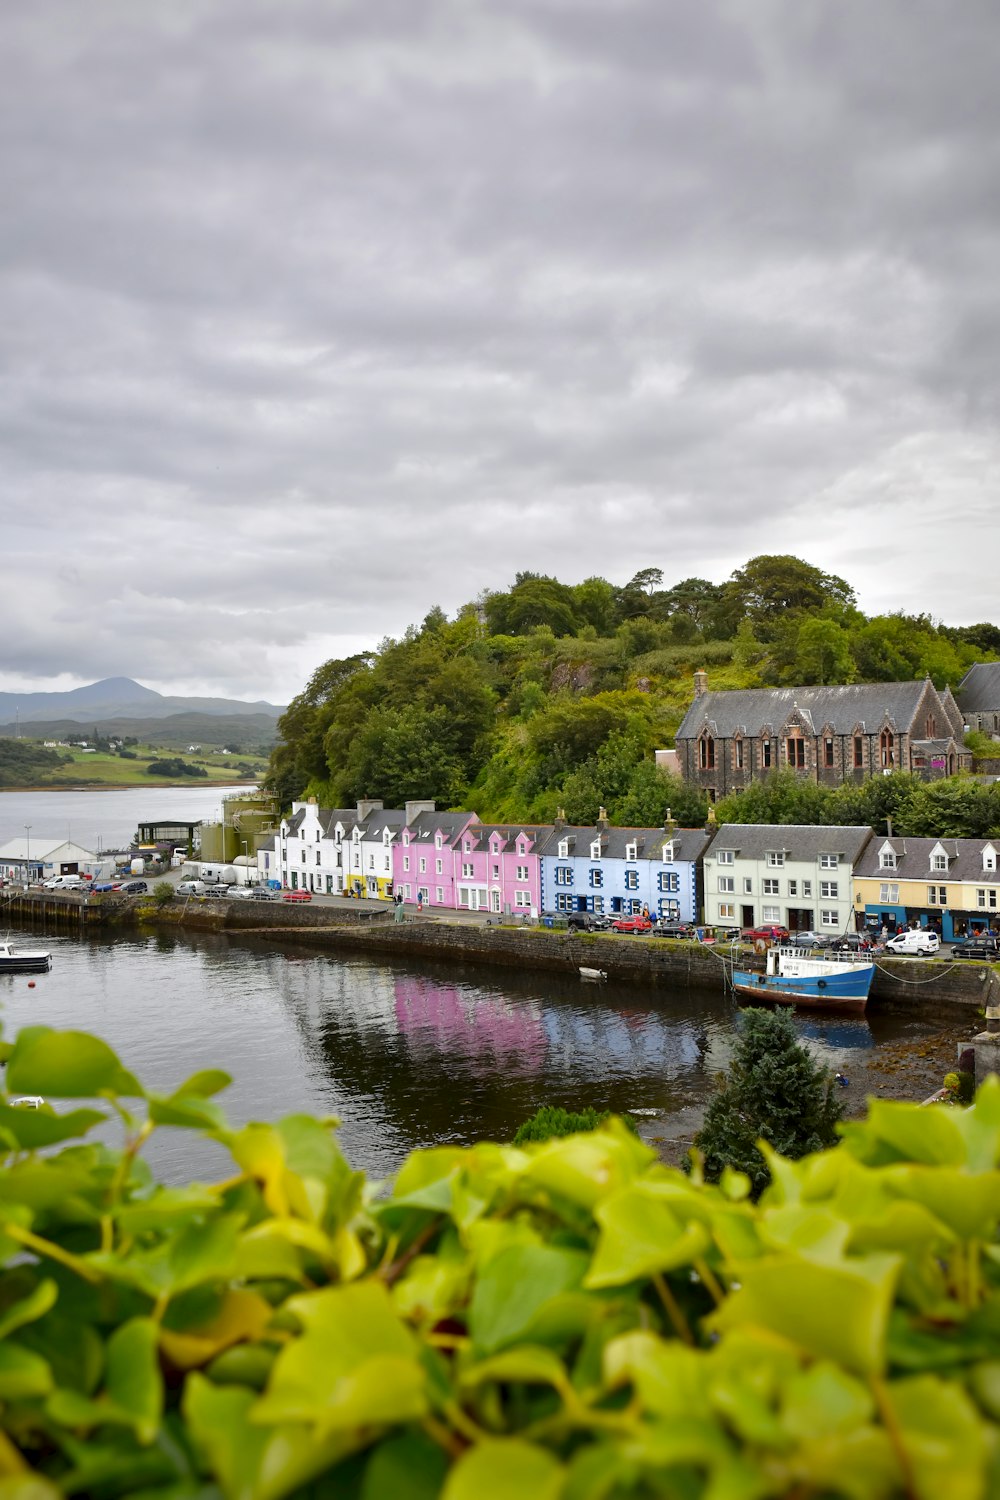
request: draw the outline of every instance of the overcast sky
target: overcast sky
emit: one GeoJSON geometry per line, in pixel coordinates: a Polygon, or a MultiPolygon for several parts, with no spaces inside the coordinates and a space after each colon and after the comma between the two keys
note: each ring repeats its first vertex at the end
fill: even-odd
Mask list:
{"type": "Polygon", "coordinates": [[[0,688],[55,689],[121,673],[157,689],[287,701],[323,660],[374,645],[439,605],[450,614],[485,588],[507,588],[519,568],[623,583],[642,566],[719,581],[759,552],[790,552],[848,578],[866,611],[920,610],[953,624],[1000,618],[997,588],[1000,302],[1000,10],[992,0],[247,0],[39,0],[0,8],[0,487],[4,522],[0,688]]]}

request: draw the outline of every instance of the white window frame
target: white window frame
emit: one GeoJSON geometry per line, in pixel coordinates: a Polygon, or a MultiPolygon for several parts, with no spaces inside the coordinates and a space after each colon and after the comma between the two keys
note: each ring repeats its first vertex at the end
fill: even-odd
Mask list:
{"type": "Polygon", "coordinates": [[[718,878],[718,889],[720,893],[729,894],[735,894],[735,878],[730,875],[726,876],[720,875],[718,878]]]}
{"type": "Polygon", "coordinates": [[[780,906],[772,906],[764,905],[762,908],[762,922],[776,924],[780,924],[781,918],[780,906]]]}
{"type": "Polygon", "coordinates": [[[820,899],[839,899],[838,881],[824,880],[820,880],[820,899]]]}
{"type": "Polygon", "coordinates": [[[777,878],[771,877],[763,877],[762,882],[762,896],[780,896],[780,882],[777,878]]]}
{"type": "Polygon", "coordinates": [[[819,853],[818,865],[820,869],[837,869],[839,866],[839,859],[837,854],[833,853],[819,853]]]}
{"type": "Polygon", "coordinates": [[[824,927],[839,928],[840,924],[839,912],[835,909],[821,909],[820,914],[820,926],[824,927]]]}
{"type": "Polygon", "coordinates": [[[775,868],[780,868],[784,866],[785,860],[785,856],[784,851],[766,851],[766,863],[768,867],[775,868]]]}
{"type": "Polygon", "coordinates": [[[719,850],[716,856],[717,864],[723,864],[730,865],[734,863],[735,856],[735,852],[731,850],[719,850]]]}
{"type": "Polygon", "coordinates": [[[886,882],[880,885],[879,902],[887,904],[898,904],[899,898],[899,884],[886,882]]]}

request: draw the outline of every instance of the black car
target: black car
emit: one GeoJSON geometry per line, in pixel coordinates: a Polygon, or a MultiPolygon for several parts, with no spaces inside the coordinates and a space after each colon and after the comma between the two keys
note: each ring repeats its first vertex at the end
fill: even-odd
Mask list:
{"type": "Polygon", "coordinates": [[[569,930],[573,930],[590,932],[606,930],[611,926],[611,918],[598,914],[583,912],[566,914],[566,924],[569,930]]]}
{"type": "Polygon", "coordinates": [[[977,933],[969,936],[953,946],[951,956],[957,958],[985,958],[996,959],[1000,954],[1000,940],[996,935],[988,933],[977,933]]]}
{"type": "Polygon", "coordinates": [[[696,928],[691,924],[681,922],[661,921],[654,926],[655,934],[662,937],[680,939],[690,939],[696,937],[696,928]]]}
{"type": "Polygon", "coordinates": [[[120,894],[143,894],[148,892],[148,884],[143,880],[133,880],[119,887],[120,894]]]}

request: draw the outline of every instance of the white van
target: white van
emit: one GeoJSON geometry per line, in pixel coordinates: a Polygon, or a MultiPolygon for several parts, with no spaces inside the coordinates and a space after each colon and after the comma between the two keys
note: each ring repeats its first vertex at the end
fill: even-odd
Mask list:
{"type": "Polygon", "coordinates": [[[43,889],[50,890],[78,890],[83,888],[88,884],[77,874],[66,874],[51,878],[43,883],[43,889]]]}
{"type": "Polygon", "coordinates": [[[206,888],[205,882],[199,879],[180,881],[176,887],[176,894],[181,896],[190,895],[204,895],[206,888]]]}
{"type": "Polygon", "coordinates": [[[940,946],[940,941],[936,932],[926,928],[915,928],[898,932],[886,941],[886,950],[890,953],[913,956],[929,956],[937,952],[940,946]]]}

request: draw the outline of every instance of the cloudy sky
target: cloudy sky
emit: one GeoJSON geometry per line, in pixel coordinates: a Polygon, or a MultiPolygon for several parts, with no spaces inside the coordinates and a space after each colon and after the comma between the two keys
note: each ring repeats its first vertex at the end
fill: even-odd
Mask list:
{"type": "Polygon", "coordinates": [[[753,554],[788,551],[848,578],[866,611],[924,610],[953,624],[1000,618],[997,590],[1000,201],[1000,10],[989,0],[347,0],[41,0],[0,10],[0,488],[5,556],[0,688],[56,689],[122,673],[158,689],[288,701],[322,660],[373,645],[439,605],[449,612],[528,567],[574,582],[596,573],[622,584],[641,566],[721,581],[753,554]]]}

